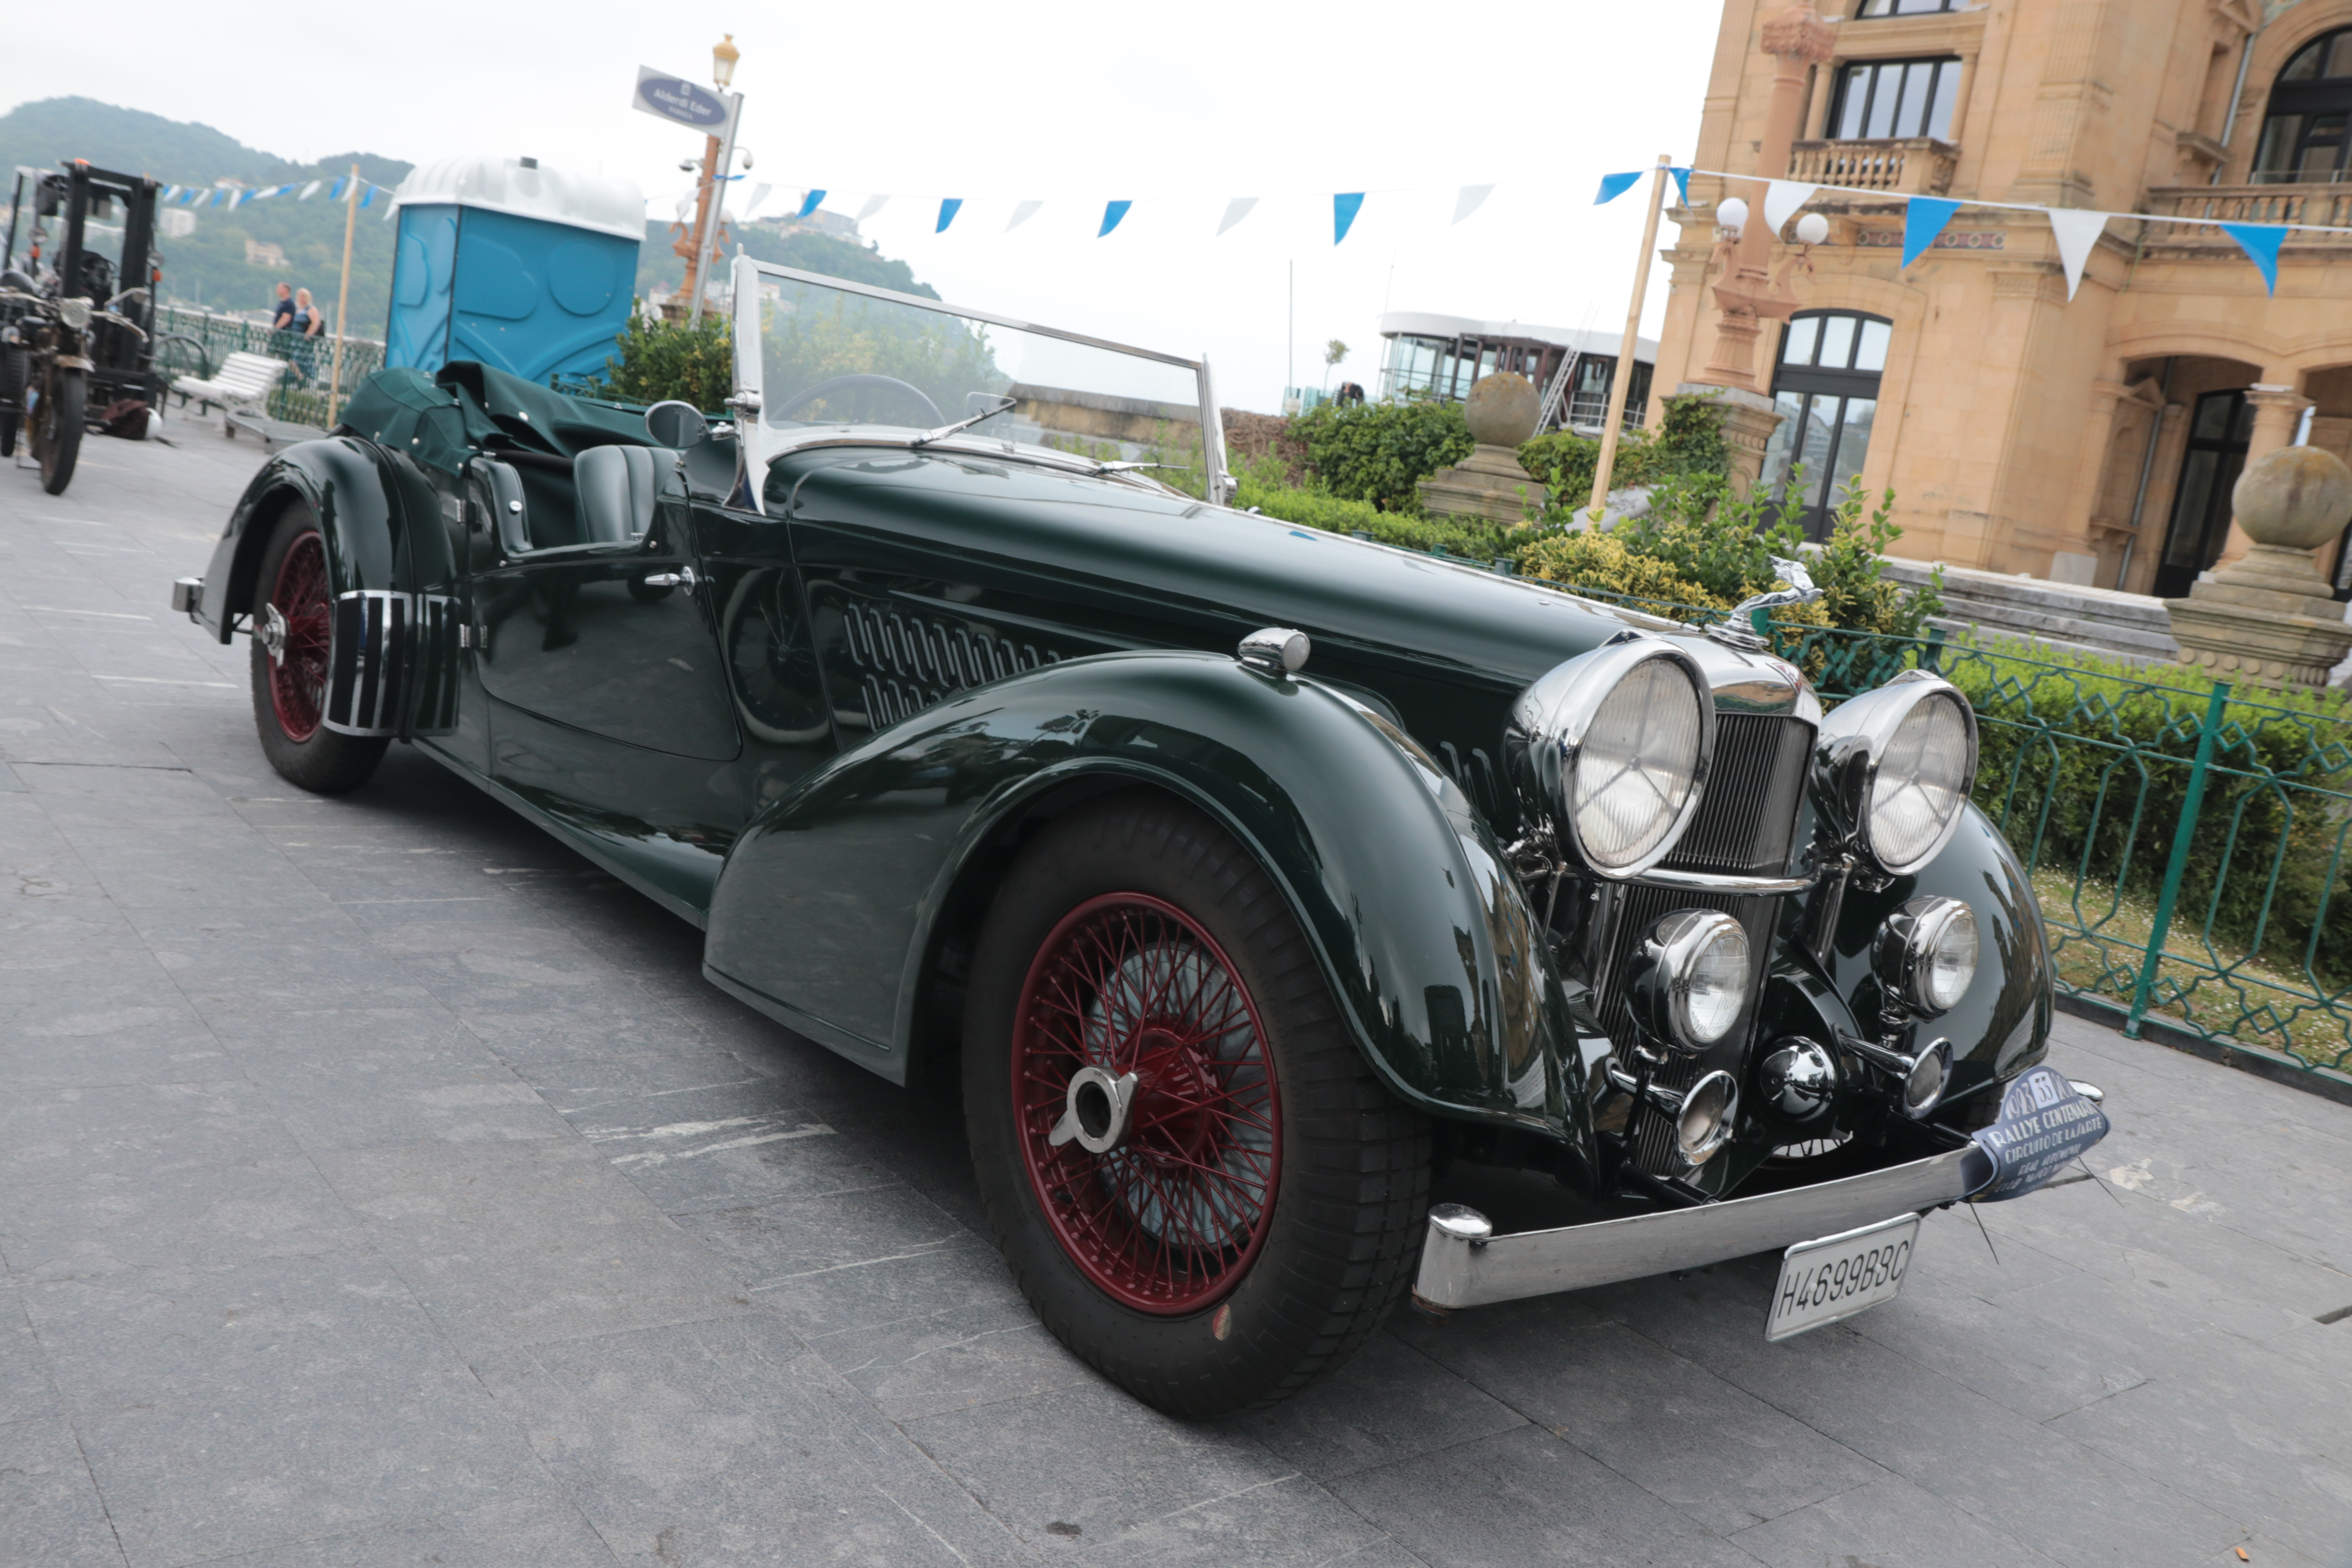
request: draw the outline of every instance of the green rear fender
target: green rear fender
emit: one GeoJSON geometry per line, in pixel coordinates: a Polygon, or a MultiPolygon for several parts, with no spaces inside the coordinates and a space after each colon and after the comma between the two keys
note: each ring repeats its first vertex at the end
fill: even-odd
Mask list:
{"type": "Polygon", "coordinates": [[[1289,898],[1366,1058],[1400,1095],[1430,1110],[1587,1142],[1580,1084],[1560,1064],[1575,1042],[1566,1003],[1536,940],[1537,922],[1489,830],[1457,786],[1407,738],[1363,704],[1311,680],[1276,680],[1208,654],[1126,653],[1074,660],[964,693],[851,748],[764,811],[734,846],[714,893],[705,965],[710,979],[792,1026],[901,1082],[923,1037],[948,938],[977,919],[1026,827],[1080,799],[1121,787],[1153,787],[1197,805],[1245,844],[1289,898]]]}
{"type": "MultiPolygon", "coordinates": [[[[338,595],[361,588],[404,589],[410,586],[404,532],[403,480],[387,459],[356,438],[332,437],[289,447],[261,466],[237,503],[205,574],[199,619],[219,642],[228,643],[235,622],[252,604],[261,554],[278,518],[290,500],[306,501],[320,520],[325,538],[332,590],[338,595]]],[[[425,528],[420,535],[427,548],[441,548],[438,529],[425,528]]]]}

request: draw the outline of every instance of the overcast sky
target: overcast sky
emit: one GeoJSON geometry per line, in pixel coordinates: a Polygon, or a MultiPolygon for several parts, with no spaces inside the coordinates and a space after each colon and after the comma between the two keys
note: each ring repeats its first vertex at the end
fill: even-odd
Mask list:
{"type": "MultiPolygon", "coordinates": [[[[635,181],[663,216],[689,182],[675,163],[701,151],[700,136],[628,109],[638,64],[706,80],[711,44],[734,32],[753,183],[775,184],[762,216],[821,184],[853,214],[868,193],[895,194],[863,232],[953,301],[1183,354],[1209,353],[1226,405],[1274,410],[1285,384],[1286,342],[1303,384],[1322,381],[1321,345],[1338,336],[1354,349],[1339,374],[1373,384],[1383,309],[1620,330],[1641,229],[1638,199],[1590,205],[1601,174],[1690,155],[1719,6],[1716,0],[1401,6],[1216,3],[1125,7],[1066,3],[797,6],[579,0],[560,6],[415,0],[396,8],[114,3],[98,34],[80,7],[21,0],[0,53],[0,106],[75,93],[212,125],[252,146],[301,161],[357,148],[421,163],[446,156],[522,154],[635,181]],[[1331,192],[1370,193],[1346,243],[1331,244],[1331,192]],[[1452,226],[1456,187],[1497,186],[1476,215],[1452,226]],[[1214,237],[1227,199],[1265,197],[1245,223],[1214,237]],[[1096,239],[1106,198],[1137,203],[1116,234],[1096,239]],[[933,233],[940,196],[967,200],[948,234],[933,233]],[[1016,201],[1046,203],[1020,230],[1004,232],[1016,201]],[[1293,264],[1297,325],[1286,327],[1293,264]]],[[[1654,263],[1644,333],[1656,332],[1666,279],[1654,263]]]]}

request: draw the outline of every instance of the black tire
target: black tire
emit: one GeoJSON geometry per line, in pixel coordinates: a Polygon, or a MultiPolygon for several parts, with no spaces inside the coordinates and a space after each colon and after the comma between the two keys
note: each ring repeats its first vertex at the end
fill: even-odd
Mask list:
{"type": "Polygon", "coordinates": [[[83,435],[87,396],[85,374],[79,369],[58,370],[51,387],[34,412],[37,426],[35,446],[46,494],[61,495],[70,484],[83,435]]]}
{"type": "MultiPolygon", "coordinates": [[[[986,1214],[1016,1280],[1047,1327],[1076,1353],[1140,1399],[1176,1416],[1201,1417],[1275,1404],[1353,1354],[1410,1287],[1425,1228],[1432,1153],[1427,1118],[1392,1096],[1368,1068],[1344,1026],[1314,953],[1276,887],[1237,842],[1201,814],[1166,797],[1139,791],[1094,801],[1054,822],[1025,847],[995,896],[975,952],[961,1050],[967,1125],[986,1214]],[[1015,1105],[1015,1042],[1041,1037],[1018,1020],[1034,963],[1043,972],[1074,920],[1125,896],[1179,910],[1205,952],[1223,961],[1255,1020],[1275,1089],[1273,1200],[1251,1247],[1223,1251],[1213,1297],[1152,1312],[1139,1310],[1089,1276],[1048,1215],[1040,1187],[1063,1178],[1033,1173],[1039,1104],[1052,1099],[1051,1084],[1033,1077],[1031,1103],[1015,1105]]],[[[1050,1188],[1068,1216],[1117,1190],[1106,1159],[1091,1189],[1074,1180],[1050,1188]]],[[[1161,1025],[1139,1012],[1110,1028],[1148,1043],[1161,1025]]],[[[1149,1076],[1136,1101],[1139,1127],[1153,1091],[1149,1076]]],[[[1122,1224],[1131,1237],[1146,1234],[1131,1205],[1122,1224]]],[[[1221,1098],[1230,1100],[1236,1079],[1228,1069],[1221,1098]]]]}
{"type": "MultiPolygon", "coordinates": [[[[26,378],[26,365],[23,350],[0,348],[0,405],[21,405],[26,378]]],[[[14,458],[22,415],[13,409],[0,413],[0,458],[14,458]]]]}
{"type": "Polygon", "coordinates": [[[316,718],[324,700],[324,669],[331,659],[331,590],[324,585],[324,542],[316,516],[306,502],[290,502],[277,519],[256,574],[251,622],[250,681],[259,743],[273,769],[292,784],[311,793],[334,794],[355,788],[373,773],[388,746],[390,738],[353,736],[331,730],[316,718]],[[288,666],[272,656],[265,632],[273,592],[284,587],[290,601],[280,609],[295,611],[292,624],[314,628],[302,647],[287,649],[298,670],[316,674],[315,681],[289,680],[290,685],[310,687],[314,699],[303,711],[299,696],[281,690],[273,681],[288,666]],[[288,561],[298,550],[318,552],[320,586],[316,592],[303,591],[287,572],[288,561]],[[314,618],[322,602],[326,609],[323,630],[314,618]],[[281,695],[289,698],[281,712],[281,695]]]}

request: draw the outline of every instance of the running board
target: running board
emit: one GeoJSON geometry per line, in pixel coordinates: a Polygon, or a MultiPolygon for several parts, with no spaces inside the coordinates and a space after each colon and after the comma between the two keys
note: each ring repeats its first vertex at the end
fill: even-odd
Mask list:
{"type": "Polygon", "coordinates": [[[1958,1200],[1968,1191],[1961,1166],[1969,1151],[1964,1148],[1895,1167],[1804,1187],[1696,1207],[1551,1229],[1494,1237],[1486,1217],[1460,1205],[1441,1205],[1433,1209],[1414,1295],[1419,1304],[1438,1309],[1463,1308],[1582,1289],[1703,1266],[1839,1233],[1904,1213],[1922,1211],[1958,1200]]]}

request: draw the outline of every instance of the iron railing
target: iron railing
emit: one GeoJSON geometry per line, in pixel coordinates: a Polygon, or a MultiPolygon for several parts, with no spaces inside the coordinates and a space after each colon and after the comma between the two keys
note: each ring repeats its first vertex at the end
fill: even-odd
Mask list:
{"type": "MultiPolygon", "coordinates": [[[[1753,617],[1778,654],[1802,668],[1828,705],[1878,686],[1906,668],[1927,668],[1955,682],[1976,708],[1981,747],[1973,800],[2012,843],[2031,879],[2050,939],[2057,985],[2080,1009],[2109,1017],[2131,1037],[2169,1026],[2225,1055],[2240,1053],[2312,1071],[2352,1072],[2352,702],[2336,695],[2209,681],[2184,666],[2160,672],[2089,658],[2069,662],[2025,642],[1895,637],[1768,619],[1753,617]]],[[[1725,612],[1578,591],[1688,623],[1721,620],[1725,612]]]]}
{"type": "Polygon", "coordinates": [[[233,351],[251,353],[286,361],[289,366],[264,406],[270,417],[331,429],[356,386],[384,364],[384,344],[378,341],[347,337],[343,342],[340,395],[335,407],[329,407],[336,350],[333,336],[306,337],[270,329],[240,317],[214,314],[186,306],[163,305],[156,310],[157,363],[167,384],[181,375],[209,377],[233,351]]]}

